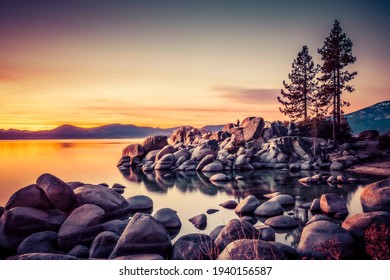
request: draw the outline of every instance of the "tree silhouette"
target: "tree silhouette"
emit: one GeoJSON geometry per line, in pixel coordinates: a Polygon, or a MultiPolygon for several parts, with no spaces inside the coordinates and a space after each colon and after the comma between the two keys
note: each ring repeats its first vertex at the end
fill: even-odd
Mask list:
{"type": "Polygon", "coordinates": [[[335,20],[334,25],[329,36],[325,39],[324,46],[317,51],[321,56],[323,63],[320,70],[321,70],[322,75],[319,79],[322,83],[320,92],[321,98],[328,101],[329,105],[333,107],[332,111],[333,119],[333,138],[335,145],[338,130],[339,130],[341,122],[341,116],[343,113],[341,109],[344,106],[349,106],[349,103],[341,99],[342,91],[353,92],[355,88],[347,83],[352,80],[357,73],[356,71],[351,73],[343,69],[347,66],[354,63],[357,59],[352,54],[352,41],[343,33],[338,20],[335,20]]]}
{"type": "Polygon", "coordinates": [[[303,46],[302,51],[299,52],[296,59],[295,58],[292,64],[292,70],[288,77],[291,82],[290,84],[283,80],[284,89],[281,90],[281,96],[277,96],[277,100],[284,106],[279,108],[280,112],[290,117],[294,121],[300,119],[307,120],[312,111],[318,113],[319,111],[318,106],[323,106],[317,101],[321,101],[321,99],[315,100],[313,97],[318,86],[316,78],[319,68],[319,66],[314,64],[312,58],[309,54],[307,46],[303,46]]]}

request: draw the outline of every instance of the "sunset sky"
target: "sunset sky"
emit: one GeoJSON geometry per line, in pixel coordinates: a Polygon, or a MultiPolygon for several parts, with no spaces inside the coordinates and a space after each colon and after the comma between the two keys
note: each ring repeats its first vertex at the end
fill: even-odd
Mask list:
{"type": "Polygon", "coordinates": [[[0,128],[11,128],[35,130],[52,128],[67,123],[85,127],[114,123],[167,127],[182,125],[199,126],[232,122],[250,115],[261,116],[267,120],[288,119],[279,112],[276,98],[291,69],[291,63],[305,44],[317,63],[321,63],[317,52],[330,32],[335,19],[339,20],[344,31],[354,44],[353,52],[358,61],[350,69],[359,72],[353,83],[357,91],[343,97],[353,104],[344,111],[349,112],[389,99],[390,85],[390,32],[389,1],[293,1],[229,0],[63,0],[0,0],[0,128]]]}

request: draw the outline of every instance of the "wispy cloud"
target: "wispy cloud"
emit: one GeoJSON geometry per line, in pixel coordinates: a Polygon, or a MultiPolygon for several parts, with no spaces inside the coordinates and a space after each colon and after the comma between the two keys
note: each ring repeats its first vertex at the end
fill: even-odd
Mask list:
{"type": "Polygon", "coordinates": [[[229,86],[217,86],[213,88],[213,90],[219,92],[219,97],[220,97],[232,100],[236,102],[245,103],[249,103],[254,104],[252,103],[264,104],[275,103],[280,90],[281,89],[266,89],[248,88],[229,86]]]}

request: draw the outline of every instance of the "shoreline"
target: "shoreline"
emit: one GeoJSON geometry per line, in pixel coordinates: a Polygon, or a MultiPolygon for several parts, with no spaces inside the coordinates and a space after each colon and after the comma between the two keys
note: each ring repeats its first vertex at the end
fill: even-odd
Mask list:
{"type": "Polygon", "coordinates": [[[390,179],[390,160],[384,160],[386,161],[370,162],[359,164],[358,164],[349,168],[345,169],[345,171],[363,174],[368,174],[372,175],[385,176],[390,179]]]}

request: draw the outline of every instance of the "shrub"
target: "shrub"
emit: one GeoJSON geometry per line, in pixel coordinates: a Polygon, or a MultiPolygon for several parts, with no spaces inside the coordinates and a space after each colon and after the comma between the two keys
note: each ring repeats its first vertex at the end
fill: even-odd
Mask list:
{"type": "Polygon", "coordinates": [[[376,260],[390,260],[390,232],[388,227],[384,224],[378,225],[373,223],[365,232],[366,252],[370,257],[371,259],[376,260]]]}

